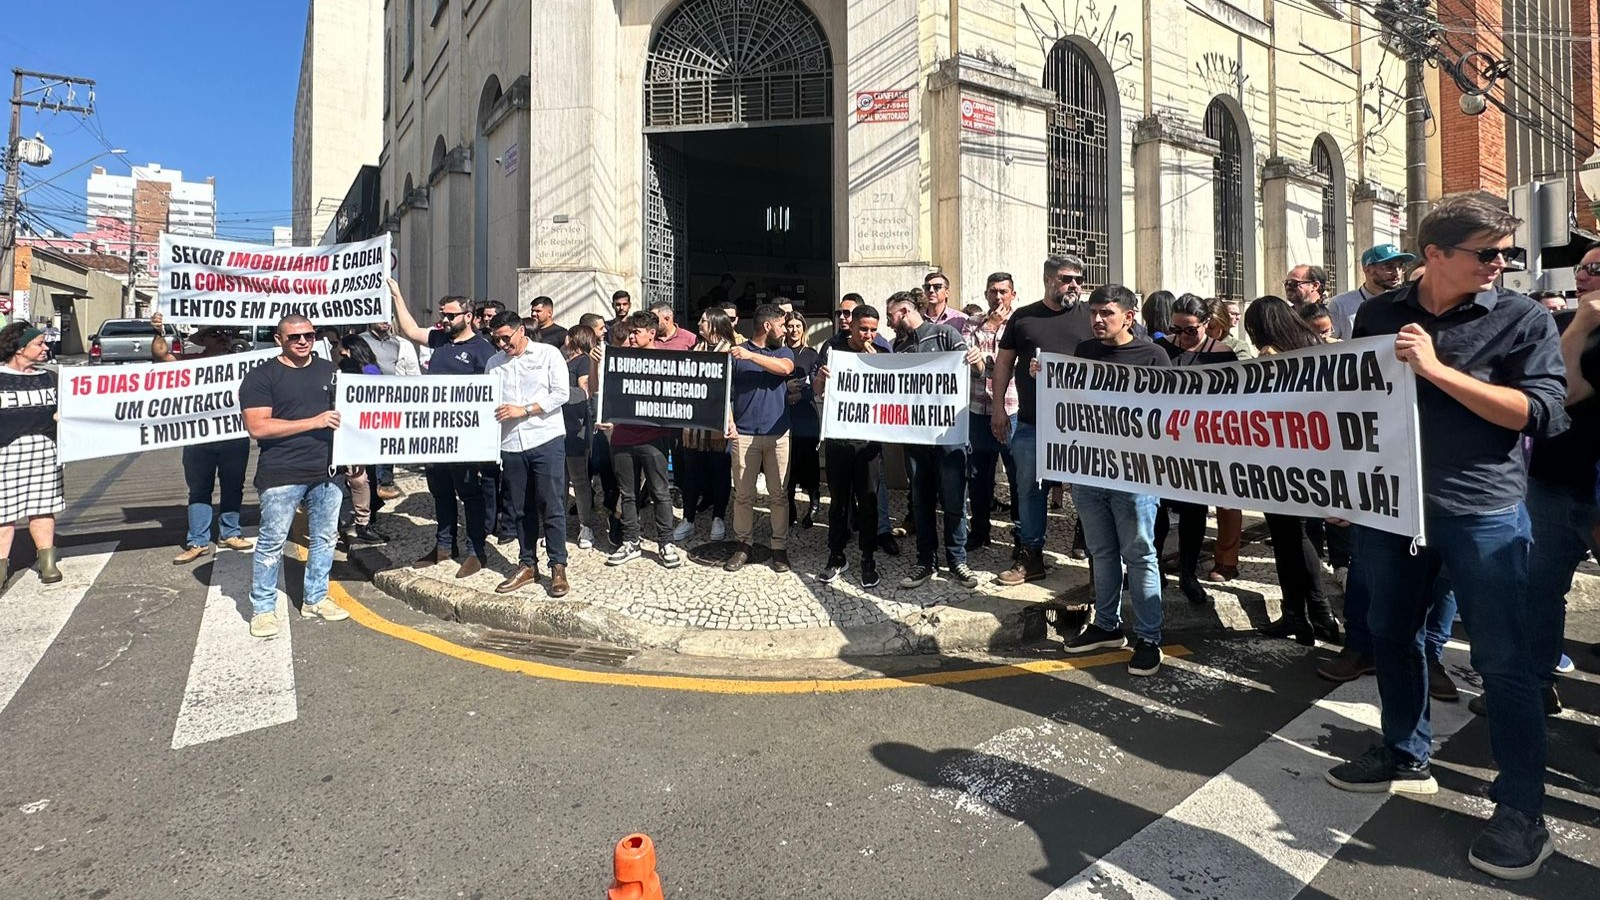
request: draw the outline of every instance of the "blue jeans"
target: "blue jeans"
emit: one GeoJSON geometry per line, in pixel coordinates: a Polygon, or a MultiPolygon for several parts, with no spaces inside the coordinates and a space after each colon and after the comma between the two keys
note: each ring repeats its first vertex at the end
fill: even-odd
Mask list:
{"type": "Polygon", "coordinates": [[[282,552],[297,509],[304,502],[308,519],[308,559],[305,567],[303,604],[308,606],[320,603],[326,598],[343,491],[336,482],[328,481],[312,485],[288,485],[269,488],[260,492],[260,528],[253,559],[253,574],[250,595],[254,615],[273,612],[277,605],[277,589],[282,552]]]}
{"type": "Polygon", "coordinates": [[[1587,550],[1594,549],[1593,528],[1600,520],[1594,497],[1585,491],[1530,478],[1526,498],[1533,540],[1528,566],[1527,599],[1530,644],[1539,676],[1544,682],[1553,684],[1563,645],[1567,593],[1571,588],[1574,572],[1587,550]]]}
{"type": "Polygon", "coordinates": [[[552,565],[566,565],[568,561],[566,541],[566,496],[565,437],[556,437],[542,445],[518,452],[501,451],[502,467],[517,529],[519,548],[519,565],[534,568],[537,564],[535,550],[540,531],[545,539],[548,562],[552,565]]]}
{"type": "MultiPolygon", "coordinates": [[[[1351,525],[1351,566],[1348,573],[1344,610],[1346,622],[1345,648],[1370,657],[1373,653],[1373,640],[1368,621],[1372,592],[1368,579],[1371,571],[1361,563],[1360,536],[1351,525]]],[[[1445,644],[1450,640],[1458,608],[1457,600],[1447,571],[1440,571],[1429,592],[1429,603],[1424,628],[1425,653],[1429,662],[1441,662],[1445,644]]]]}
{"type": "Polygon", "coordinates": [[[1385,745],[1403,757],[1422,762],[1430,758],[1432,737],[1423,632],[1431,586],[1443,568],[1450,572],[1465,623],[1471,635],[1471,664],[1482,678],[1493,755],[1500,770],[1491,790],[1491,798],[1531,817],[1541,816],[1546,749],[1546,732],[1537,669],[1529,646],[1527,590],[1531,530],[1527,509],[1520,504],[1495,512],[1465,515],[1425,512],[1429,545],[1412,554],[1411,538],[1357,526],[1361,564],[1369,567],[1368,585],[1373,594],[1368,620],[1373,637],[1385,745]]]}
{"type": "Polygon", "coordinates": [[[936,529],[935,506],[943,506],[943,533],[947,565],[952,569],[966,562],[967,527],[965,513],[967,454],[965,446],[907,446],[905,450],[908,461],[914,461],[911,469],[914,487],[912,494],[912,510],[916,527],[918,565],[933,568],[938,545],[939,533],[936,529]]]}
{"type": "MultiPolygon", "coordinates": [[[[1014,524],[1017,520],[1017,506],[1015,502],[1017,487],[1016,466],[1010,446],[996,440],[991,430],[989,416],[969,412],[969,439],[970,449],[969,462],[971,531],[980,537],[987,538],[991,532],[995,491],[995,469],[997,461],[1004,466],[1013,495],[1013,502],[1010,517],[1014,524]]],[[[1016,428],[1016,415],[1010,416],[1010,433],[1014,435],[1016,428]]]]}
{"type": "Polygon", "coordinates": [[[1134,633],[1138,639],[1160,644],[1163,616],[1157,554],[1154,542],[1155,519],[1159,501],[1158,497],[1076,484],[1071,487],[1073,500],[1084,532],[1094,580],[1095,626],[1111,631],[1120,631],[1123,568],[1126,564],[1134,618],[1134,633]]]}
{"type": "Polygon", "coordinates": [[[249,438],[183,447],[182,460],[188,496],[186,547],[201,547],[211,543],[213,519],[212,488],[220,484],[220,537],[224,539],[241,535],[240,516],[243,494],[243,483],[249,455],[249,438]]]}
{"type": "Polygon", "coordinates": [[[1037,463],[1036,426],[1031,423],[1018,423],[1012,434],[1011,451],[1015,464],[1015,484],[1013,492],[1013,503],[1019,524],[1021,546],[1029,550],[1043,549],[1046,533],[1046,511],[1047,493],[1039,482],[1040,474],[1037,463]]]}

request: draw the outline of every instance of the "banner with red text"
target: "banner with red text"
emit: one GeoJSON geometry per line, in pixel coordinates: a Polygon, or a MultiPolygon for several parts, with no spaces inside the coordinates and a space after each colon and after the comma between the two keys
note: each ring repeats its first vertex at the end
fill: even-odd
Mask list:
{"type": "Polygon", "coordinates": [[[822,433],[823,439],[860,440],[917,445],[964,446],[968,441],[968,407],[971,377],[962,351],[896,354],[830,353],[828,359],[829,377],[823,398],[822,433]]]}
{"type": "Polygon", "coordinates": [[[58,455],[61,462],[125,455],[153,450],[202,444],[247,436],[237,402],[240,385],[247,372],[282,353],[275,348],[251,352],[193,359],[169,363],[140,363],[110,367],[68,366],[60,368],[58,455]]]}
{"type": "Polygon", "coordinates": [[[303,315],[316,326],[389,321],[391,312],[388,286],[390,234],[360,242],[309,247],[274,247],[162,233],[160,239],[157,306],[169,324],[276,325],[285,315],[303,315]]]}
{"type": "Polygon", "coordinates": [[[499,462],[502,430],[494,415],[499,402],[499,382],[496,376],[385,376],[339,373],[335,383],[335,408],[341,420],[333,438],[333,465],[457,462],[499,462]]]}
{"type": "Polygon", "coordinates": [[[1172,368],[1123,366],[1052,354],[1039,355],[1037,441],[1040,478],[1116,489],[1207,505],[1313,517],[1331,516],[1420,540],[1425,534],[1414,372],[1395,358],[1392,337],[1374,337],[1232,363],[1172,368]]]}

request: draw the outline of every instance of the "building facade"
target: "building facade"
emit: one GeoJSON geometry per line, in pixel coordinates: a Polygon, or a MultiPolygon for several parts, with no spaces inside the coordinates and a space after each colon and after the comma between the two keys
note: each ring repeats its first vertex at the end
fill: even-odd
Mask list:
{"type": "MultiPolygon", "coordinates": [[[[319,242],[337,213],[348,188],[362,166],[377,163],[381,145],[380,99],[383,65],[383,28],[385,0],[313,0],[309,5],[295,106],[292,145],[292,232],[294,245],[306,246],[319,242]]],[[[399,5],[403,0],[390,0],[389,5],[399,5]]]]}
{"type": "Polygon", "coordinates": [[[98,227],[101,219],[137,220],[141,232],[149,222],[159,231],[206,237],[214,236],[216,231],[216,198],[215,178],[209,177],[201,182],[185,181],[181,170],[164,169],[159,163],[133,167],[130,175],[112,175],[100,166],[94,167],[86,185],[87,214],[86,227],[92,230],[98,227]]]}
{"type": "Polygon", "coordinates": [[[1039,263],[1050,252],[1083,256],[1092,281],[1246,299],[1275,291],[1290,265],[1323,263],[1347,286],[1361,248],[1398,237],[1403,228],[1404,64],[1381,46],[1377,23],[1341,2],[1274,3],[1269,0],[1149,0],[1131,7],[1074,0],[538,0],[389,0],[384,18],[383,221],[395,234],[401,284],[419,308],[450,292],[527,302],[548,293],[563,319],[603,307],[616,287],[690,308],[728,273],[758,296],[783,289],[814,313],[851,290],[877,300],[942,268],[962,303],[979,301],[988,272],[1012,270],[1024,299],[1039,296],[1039,263]]]}

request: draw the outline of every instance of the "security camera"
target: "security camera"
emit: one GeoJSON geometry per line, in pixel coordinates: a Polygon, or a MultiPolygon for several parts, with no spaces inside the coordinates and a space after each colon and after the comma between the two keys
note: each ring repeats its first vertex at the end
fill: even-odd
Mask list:
{"type": "Polygon", "coordinates": [[[1471,116],[1480,115],[1486,111],[1487,104],[1483,97],[1476,94],[1465,93],[1460,96],[1459,104],[1461,111],[1465,114],[1471,116]]]}

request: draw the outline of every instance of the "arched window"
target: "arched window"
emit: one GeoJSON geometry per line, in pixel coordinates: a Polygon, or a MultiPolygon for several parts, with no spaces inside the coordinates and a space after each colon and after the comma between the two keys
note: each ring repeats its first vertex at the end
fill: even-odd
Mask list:
{"type": "Polygon", "coordinates": [[[1217,298],[1244,302],[1245,220],[1243,181],[1243,156],[1238,124],[1231,110],[1220,98],[1212,101],[1206,112],[1204,126],[1205,135],[1219,143],[1219,151],[1214,161],[1213,184],[1213,202],[1215,245],[1214,294],[1217,298]]]}
{"type": "Polygon", "coordinates": [[[475,296],[485,298],[490,296],[490,266],[489,225],[493,200],[491,193],[489,134],[490,119],[503,95],[502,86],[497,76],[490,75],[480,93],[474,136],[473,194],[474,274],[475,296]]]}
{"type": "Polygon", "coordinates": [[[430,179],[438,175],[444,163],[448,150],[444,137],[441,135],[436,137],[431,156],[429,169],[430,179]]]}
{"type": "Polygon", "coordinates": [[[1046,63],[1044,86],[1055,94],[1056,101],[1047,114],[1048,178],[1048,250],[1053,255],[1075,255],[1085,260],[1087,281],[1094,287],[1112,281],[1110,261],[1112,160],[1109,150],[1109,122],[1107,96],[1100,75],[1087,52],[1071,41],[1061,39],[1052,49],[1046,63]]]}
{"type": "Polygon", "coordinates": [[[1312,148],[1311,163],[1316,172],[1328,180],[1322,191],[1322,265],[1329,274],[1328,295],[1335,293],[1345,269],[1340,258],[1343,244],[1344,220],[1343,201],[1344,189],[1341,157],[1332,138],[1325,134],[1318,137],[1312,148]]]}

